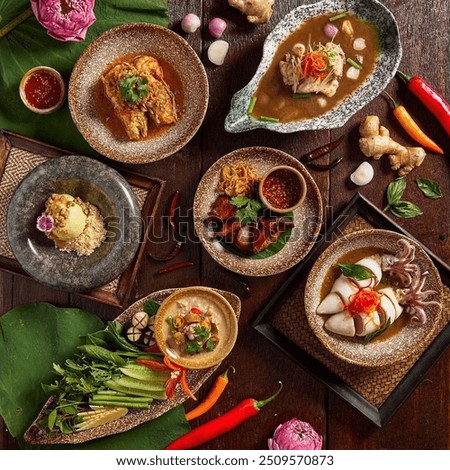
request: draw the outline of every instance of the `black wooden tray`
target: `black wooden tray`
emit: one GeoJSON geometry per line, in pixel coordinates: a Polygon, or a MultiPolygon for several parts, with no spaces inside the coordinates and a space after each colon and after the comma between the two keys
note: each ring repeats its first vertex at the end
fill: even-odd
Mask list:
{"type": "MultiPolygon", "coordinates": [[[[293,289],[296,289],[300,279],[308,276],[308,268],[318,257],[336,232],[340,230],[352,220],[357,215],[363,218],[375,228],[385,229],[397,232],[415,240],[415,238],[386,216],[363,196],[357,193],[332,224],[320,238],[306,258],[301,262],[292,274],[256,318],[252,325],[255,329],[289,357],[340,396],[374,423],[380,428],[387,424],[396,411],[411,393],[434,363],[445,350],[450,342],[450,322],[445,326],[435,338],[431,344],[414,363],[380,406],[376,406],[351,387],[339,376],[276,328],[271,322],[293,289]]],[[[450,267],[421,244],[436,266],[445,285],[450,287],[450,267]]],[[[450,307],[444,303],[443,309],[450,307]]]]}

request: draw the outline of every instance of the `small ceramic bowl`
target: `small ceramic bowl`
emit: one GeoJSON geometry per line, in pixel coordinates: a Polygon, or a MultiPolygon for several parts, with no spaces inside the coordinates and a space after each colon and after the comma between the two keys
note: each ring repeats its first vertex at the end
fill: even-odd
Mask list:
{"type": "Polygon", "coordinates": [[[274,212],[281,213],[288,213],[298,208],[304,201],[306,196],[307,188],[306,182],[302,174],[296,169],[292,167],[284,165],[276,166],[267,171],[260,180],[258,190],[259,196],[264,205],[274,212]],[[267,193],[268,186],[270,182],[277,184],[277,182],[273,181],[273,178],[277,178],[286,184],[284,192],[284,188],[280,188],[286,197],[289,197],[289,192],[291,192],[290,203],[287,207],[280,207],[272,196],[267,193]]]}
{"type": "Polygon", "coordinates": [[[173,363],[188,369],[204,369],[209,368],[221,362],[231,351],[237,339],[238,325],[236,313],[227,299],[216,291],[206,287],[195,286],[181,289],[175,292],[163,301],[156,315],[154,326],[155,338],[157,344],[161,351],[170,358],[173,363]],[[204,312],[208,309],[211,313],[211,321],[217,328],[218,343],[212,351],[204,351],[190,355],[180,351],[170,340],[171,328],[167,320],[170,317],[174,318],[179,314],[182,303],[187,307],[187,313],[191,312],[191,308],[196,307],[204,312]]]}
{"type": "MultiPolygon", "coordinates": [[[[47,66],[37,66],[25,73],[20,82],[19,87],[19,94],[22,101],[27,108],[31,111],[38,114],[49,114],[54,112],[61,108],[61,107],[64,102],[66,94],[66,88],[64,80],[60,73],[56,70],[47,66]],[[29,91],[26,86],[32,77],[37,77],[38,74],[47,75],[48,79],[52,80],[54,85],[59,88],[55,91],[60,95],[55,98],[50,96],[46,98],[51,105],[46,107],[44,102],[39,106],[33,106],[32,97],[28,95],[29,91]]],[[[41,80],[40,82],[41,88],[52,84],[47,81],[47,84],[41,80]]]]}

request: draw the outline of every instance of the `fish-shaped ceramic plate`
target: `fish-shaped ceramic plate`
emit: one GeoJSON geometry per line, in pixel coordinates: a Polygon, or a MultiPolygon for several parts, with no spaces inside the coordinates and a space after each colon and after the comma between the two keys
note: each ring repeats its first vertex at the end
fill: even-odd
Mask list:
{"type": "Polygon", "coordinates": [[[225,121],[225,128],[228,132],[237,133],[262,128],[281,133],[290,133],[299,131],[337,128],[342,126],[359,110],[380,94],[394,76],[401,60],[402,50],[397,23],[392,13],[381,3],[376,0],[324,0],[314,3],[300,6],[291,11],[274,29],[265,40],[262,59],[251,81],[233,96],[230,109],[225,121]],[[323,14],[342,11],[352,13],[358,17],[374,25],[379,34],[379,58],[371,75],[351,94],[330,110],[314,118],[287,122],[270,122],[253,118],[248,114],[249,104],[257,89],[261,79],[269,68],[278,46],[307,19],[323,14]]]}

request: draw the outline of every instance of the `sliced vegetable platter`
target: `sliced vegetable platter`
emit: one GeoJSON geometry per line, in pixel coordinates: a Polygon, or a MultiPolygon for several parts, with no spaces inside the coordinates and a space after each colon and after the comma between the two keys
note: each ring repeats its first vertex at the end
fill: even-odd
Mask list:
{"type": "MultiPolygon", "coordinates": [[[[35,445],[58,444],[76,444],[127,431],[145,422],[155,419],[186,401],[188,397],[178,386],[174,391],[173,397],[166,399],[158,399],[158,394],[164,395],[163,388],[158,386],[158,377],[154,383],[156,388],[149,401],[151,406],[144,406],[143,399],[130,397],[126,392],[131,387],[140,387],[139,381],[145,379],[140,372],[135,373],[133,361],[129,364],[124,362],[120,369],[124,374],[115,383],[111,383],[111,390],[91,395],[92,405],[97,406],[121,406],[120,400],[124,400],[122,406],[129,409],[126,414],[110,422],[93,427],[89,427],[89,420],[78,419],[75,432],[65,428],[61,421],[60,415],[55,409],[57,403],[56,394],[50,397],[33,423],[26,431],[24,437],[27,442],[35,445]],[[62,432],[49,432],[49,428],[57,426],[62,432]],[[133,401],[137,407],[132,407],[133,401]]],[[[155,292],[136,302],[109,324],[107,330],[120,344],[120,325],[124,326],[130,323],[134,314],[144,309],[144,305],[149,301],[160,303],[177,289],[173,288],[155,292]]],[[[100,345],[105,332],[101,331],[90,335],[91,339],[90,344],[81,347],[81,351],[95,358],[98,345],[99,360],[122,361],[124,356],[120,356],[111,351],[110,357],[101,357],[104,353],[100,345]]],[[[189,370],[186,377],[187,383],[192,393],[196,393],[219,365],[207,369],[197,370],[189,370]]],[[[241,305],[239,298],[230,292],[218,291],[230,303],[238,318],[240,313],[241,305]]],[[[159,374],[152,374],[150,370],[148,372],[153,378],[159,374]]],[[[129,357],[134,357],[131,351],[129,357]]],[[[51,391],[51,385],[47,389],[51,391]]]]}

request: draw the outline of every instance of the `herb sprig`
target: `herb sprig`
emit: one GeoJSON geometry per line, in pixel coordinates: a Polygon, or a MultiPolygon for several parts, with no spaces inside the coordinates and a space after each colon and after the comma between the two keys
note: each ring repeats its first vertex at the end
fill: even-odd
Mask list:
{"type": "Polygon", "coordinates": [[[253,221],[257,220],[258,214],[259,211],[265,207],[260,200],[256,199],[251,199],[245,196],[237,196],[232,198],[230,202],[238,208],[238,210],[236,213],[236,217],[243,226],[253,221]]]}
{"type": "Polygon", "coordinates": [[[426,197],[432,199],[437,199],[442,198],[442,194],[441,189],[438,183],[435,180],[418,178],[417,177],[416,182],[419,188],[426,197]]]}
{"type": "Polygon", "coordinates": [[[390,210],[394,215],[400,218],[413,218],[423,214],[422,210],[415,204],[411,202],[402,200],[401,199],[406,188],[406,178],[403,176],[392,181],[387,188],[386,193],[388,204],[384,209],[384,211],[390,210]]]}
{"type": "Polygon", "coordinates": [[[135,104],[141,101],[148,96],[149,92],[148,84],[148,80],[146,78],[137,76],[135,75],[131,75],[119,80],[119,89],[122,99],[130,103],[131,104],[135,104]]]}
{"type": "Polygon", "coordinates": [[[363,266],[357,264],[345,263],[338,263],[339,268],[340,268],[343,275],[349,278],[353,279],[357,281],[369,279],[375,277],[374,273],[368,269],[363,266]]]}

